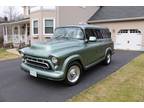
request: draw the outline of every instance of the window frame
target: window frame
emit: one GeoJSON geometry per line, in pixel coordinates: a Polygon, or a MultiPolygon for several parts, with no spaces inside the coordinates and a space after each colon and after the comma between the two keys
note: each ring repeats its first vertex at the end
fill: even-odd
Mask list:
{"type": "Polygon", "coordinates": [[[55,18],[53,17],[49,17],[47,18],[43,18],[43,35],[50,36],[54,34],[55,26],[55,18]],[[53,20],[53,33],[45,33],[45,21],[48,20],[53,20]]]}
{"type": "Polygon", "coordinates": [[[32,19],[32,35],[35,36],[39,35],[39,20],[37,19],[32,19]],[[38,23],[38,33],[34,33],[34,21],[37,21],[38,23]]]}

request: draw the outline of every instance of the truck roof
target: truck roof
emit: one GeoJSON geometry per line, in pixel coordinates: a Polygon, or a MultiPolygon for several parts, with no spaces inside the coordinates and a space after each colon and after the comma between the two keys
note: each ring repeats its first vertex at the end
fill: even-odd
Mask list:
{"type": "MultiPolygon", "coordinates": [[[[88,28],[95,28],[104,29],[108,29],[108,28],[94,25],[90,24],[79,24],[77,25],[73,25],[61,26],[62,27],[79,27],[83,29],[88,28]]],[[[58,26],[58,28],[59,28],[59,27],[58,26]]]]}

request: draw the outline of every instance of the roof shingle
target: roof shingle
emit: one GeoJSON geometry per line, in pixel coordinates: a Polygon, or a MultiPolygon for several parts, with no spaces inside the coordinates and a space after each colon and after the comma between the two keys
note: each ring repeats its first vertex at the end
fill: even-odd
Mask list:
{"type": "Polygon", "coordinates": [[[144,6],[103,6],[105,7],[101,7],[88,21],[105,20],[111,20],[120,19],[129,18],[133,18],[144,17],[144,6]]]}

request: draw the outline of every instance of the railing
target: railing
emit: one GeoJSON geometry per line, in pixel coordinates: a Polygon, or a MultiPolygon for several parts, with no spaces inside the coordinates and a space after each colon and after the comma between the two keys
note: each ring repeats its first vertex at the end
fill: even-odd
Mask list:
{"type": "Polygon", "coordinates": [[[13,42],[12,35],[4,35],[4,43],[12,43],[13,42]]]}
{"type": "Polygon", "coordinates": [[[28,37],[29,36],[21,35],[4,35],[4,43],[23,43],[23,42],[27,44],[29,43],[28,40],[29,42],[28,37]]]}

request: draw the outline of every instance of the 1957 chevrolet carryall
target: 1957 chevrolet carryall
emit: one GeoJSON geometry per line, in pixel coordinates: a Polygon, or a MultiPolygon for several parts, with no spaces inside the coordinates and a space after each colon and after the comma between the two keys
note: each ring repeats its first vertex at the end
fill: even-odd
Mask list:
{"type": "Polygon", "coordinates": [[[59,27],[55,29],[54,36],[54,38],[46,42],[42,42],[36,43],[31,45],[31,47],[27,47],[19,50],[19,51],[22,56],[22,61],[21,68],[32,76],[45,78],[53,80],[62,80],[66,82],[66,83],[70,85],[74,85],[79,82],[82,72],[88,68],[100,62],[102,62],[107,65],[111,63],[111,57],[114,52],[114,48],[109,29],[95,26],[93,25],[73,25],[71,26],[59,27]]]}

